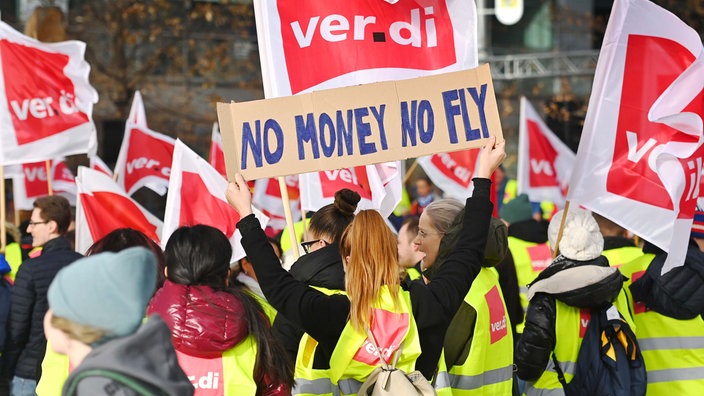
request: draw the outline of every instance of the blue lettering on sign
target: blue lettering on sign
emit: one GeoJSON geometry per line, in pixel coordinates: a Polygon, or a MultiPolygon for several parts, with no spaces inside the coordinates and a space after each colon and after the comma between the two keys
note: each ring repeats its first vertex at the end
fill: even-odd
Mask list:
{"type": "Polygon", "coordinates": [[[373,115],[377,122],[379,130],[380,136],[380,141],[382,148],[382,150],[386,150],[388,147],[385,132],[384,125],[383,121],[386,104],[381,104],[378,112],[374,106],[370,107],[373,115]]]}
{"type": "Polygon", "coordinates": [[[407,102],[401,102],[402,130],[402,147],[406,147],[410,141],[411,146],[416,146],[417,142],[419,136],[422,143],[428,143],[432,140],[434,133],[434,114],[432,106],[428,100],[421,100],[420,103],[414,99],[411,103],[410,115],[407,102]],[[418,130],[418,135],[416,133],[418,130]]]}
{"type": "Polygon", "coordinates": [[[318,159],[320,157],[317,139],[315,121],[313,113],[307,113],[305,122],[302,115],[296,115],[295,119],[299,160],[305,160],[305,155],[304,142],[310,142],[314,159],[318,159]]]}
{"type": "Polygon", "coordinates": [[[338,156],[343,156],[343,143],[348,155],[352,155],[354,153],[353,148],[353,112],[351,109],[347,111],[346,125],[345,123],[345,119],[341,110],[336,111],[337,128],[338,138],[338,156]]]}
{"type": "Polygon", "coordinates": [[[460,105],[462,110],[462,118],[465,131],[466,141],[476,140],[480,138],[480,133],[479,129],[472,129],[468,111],[467,103],[464,89],[457,92],[459,93],[460,105]]]}
{"type": "Polygon", "coordinates": [[[434,133],[434,115],[432,107],[428,100],[422,100],[419,105],[418,128],[419,133],[419,137],[422,143],[428,143],[432,140],[434,133]]]}
{"type": "Polygon", "coordinates": [[[450,142],[454,144],[458,142],[457,133],[455,122],[455,116],[461,114],[460,105],[455,105],[451,104],[458,99],[458,90],[451,90],[449,91],[442,92],[443,102],[450,141],[450,142]]]}
{"type": "Polygon", "coordinates": [[[450,140],[453,144],[458,142],[457,133],[457,127],[455,121],[456,115],[461,115],[465,134],[466,141],[476,140],[483,137],[488,138],[489,134],[486,117],[485,106],[487,84],[482,84],[480,88],[481,92],[478,93],[476,88],[472,87],[466,89],[470,94],[476,105],[478,111],[480,122],[480,128],[476,129],[472,129],[471,122],[469,116],[469,110],[464,89],[446,91],[442,93],[443,101],[450,140]],[[459,104],[453,103],[459,99],[459,104]]]}
{"type": "Polygon", "coordinates": [[[354,109],[355,121],[357,132],[357,137],[360,149],[360,154],[364,155],[374,153],[377,151],[374,143],[370,143],[366,142],[366,138],[371,135],[372,131],[369,123],[364,121],[364,118],[369,115],[369,110],[365,107],[366,108],[360,108],[354,109]]]}
{"type": "Polygon", "coordinates": [[[281,159],[283,154],[284,144],[284,137],[282,129],[278,122],[273,119],[269,119],[265,122],[264,129],[264,152],[265,158],[268,164],[277,164],[281,159]],[[276,141],[276,147],[275,151],[271,152],[269,145],[270,140],[269,131],[273,131],[276,141]]]}
{"type": "Polygon", "coordinates": [[[480,88],[481,92],[479,95],[474,87],[468,89],[477,106],[478,111],[479,113],[481,129],[482,129],[482,136],[487,139],[490,135],[489,134],[486,117],[485,108],[485,104],[487,88],[487,84],[482,84],[480,88]]]}
{"type": "Polygon", "coordinates": [[[333,121],[330,116],[326,113],[321,113],[319,117],[320,141],[321,146],[324,156],[330,158],[334,153],[335,149],[336,137],[335,126],[333,121]],[[328,136],[328,139],[325,138],[328,136]]]}
{"type": "Polygon", "coordinates": [[[251,152],[256,167],[261,167],[262,165],[261,131],[261,120],[255,120],[255,128],[256,134],[253,134],[251,126],[249,122],[244,122],[242,126],[242,141],[241,164],[240,168],[244,170],[248,168],[247,163],[247,159],[248,147],[251,152]]]}
{"type": "Polygon", "coordinates": [[[410,141],[411,146],[415,147],[417,143],[416,129],[417,109],[417,100],[413,100],[411,103],[411,113],[409,114],[408,102],[404,101],[400,103],[401,107],[402,147],[407,147],[410,141]]]}

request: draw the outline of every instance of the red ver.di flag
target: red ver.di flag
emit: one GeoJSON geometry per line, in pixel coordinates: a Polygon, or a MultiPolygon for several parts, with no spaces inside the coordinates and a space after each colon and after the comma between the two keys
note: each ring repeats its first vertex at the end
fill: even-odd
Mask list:
{"type": "Polygon", "coordinates": [[[227,178],[222,139],[217,122],[216,121],[213,125],[212,131],[211,144],[209,152],[209,162],[223,177],[227,178]]]}
{"type": "Polygon", "coordinates": [[[440,153],[417,158],[418,163],[426,174],[435,185],[443,191],[445,197],[451,197],[456,199],[463,200],[470,196],[472,189],[472,177],[475,171],[479,157],[480,149],[471,149],[448,153],[440,153]]]}
{"type": "Polygon", "coordinates": [[[114,170],[118,177],[117,182],[131,195],[142,187],[147,187],[162,195],[166,193],[168,185],[175,140],[168,136],[152,130],[147,127],[144,107],[141,94],[137,91],[133,100],[131,111],[126,123],[125,132],[123,140],[114,170]]]}
{"type": "Polygon", "coordinates": [[[130,228],[140,231],[155,242],[159,243],[159,235],[161,234],[162,222],[132,199],[119,187],[113,179],[100,171],[80,166],[78,170],[77,186],[78,190],[78,197],[76,209],[76,251],[83,253],[95,242],[116,229],[123,228],[130,228]]]}
{"type": "Polygon", "coordinates": [[[297,1],[283,0],[254,0],[255,12],[265,94],[267,98],[285,96],[311,91],[373,82],[405,79],[473,68],[477,66],[476,23],[476,8],[473,0],[405,0],[392,4],[378,0],[334,1],[322,0],[297,1]]]}
{"type": "Polygon", "coordinates": [[[598,62],[591,98],[567,198],[601,214],[669,252],[663,273],[675,266],[683,264],[699,188],[702,165],[702,128],[704,75],[702,53],[704,49],[699,34],[669,12],[649,1],[641,0],[617,0],[612,10],[598,62]]]}
{"type": "MultiPolygon", "coordinates": [[[[301,194],[301,207],[307,211],[317,211],[323,206],[333,203],[337,191],[345,188],[356,192],[360,195],[361,199],[357,206],[357,210],[373,209],[379,210],[383,217],[387,217],[392,213],[400,198],[401,191],[394,191],[394,187],[399,187],[401,183],[392,183],[395,175],[391,174],[383,179],[379,172],[387,169],[377,169],[377,165],[368,165],[349,168],[307,173],[299,175],[301,194]],[[388,194],[395,198],[383,205],[388,194]]],[[[395,162],[388,165],[397,169],[395,162]]]]}
{"type": "MultiPolygon", "coordinates": [[[[49,184],[46,172],[46,161],[24,164],[20,165],[21,173],[13,178],[13,196],[16,209],[27,210],[32,210],[34,201],[38,198],[49,194],[49,184]]],[[[52,193],[66,197],[71,205],[75,205],[77,192],[75,178],[72,172],[66,165],[63,158],[50,161],[52,180],[52,193]]]]}
{"type": "Polygon", "coordinates": [[[550,201],[562,206],[564,205],[569,182],[576,158],[575,153],[551,131],[530,103],[525,97],[521,97],[521,105],[519,129],[518,161],[517,172],[518,194],[526,193],[532,202],[550,201]]]}
{"type": "Polygon", "coordinates": [[[284,177],[289,199],[289,203],[284,203],[282,199],[280,186],[277,178],[271,178],[257,179],[254,183],[252,199],[252,204],[263,212],[270,219],[265,230],[267,234],[276,235],[285,228],[286,224],[284,205],[288,205],[291,209],[292,218],[294,222],[301,219],[300,204],[300,200],[299,179],[298,175],[290,175],[284,177]]]}
{"type": "MultiPolygon", "coordinates": [[[[166,245],[171,234],[179,227],[201,224],[212,226],[223,232],[231,242],[233,249],[232,263],[246,256],[245,252],[240,243],[241,237],[240,232],[236,229],[236,225],[239,220],[239,215],[227,202],[225,194],[228,183],[211,165],[179,140],[177,139],[174,151],[164,219],[164,226],[161,236],[162,246],[166,245]]],[[[267,226],[268,218],[255,208],[253,208],[254,214],[259,220],[263,228],[267,226]]]]}
{"type": "Polygon", "coordinates": [[[71,41],[55,43],[42,43],[18,32],[5,23],[0,22],[0,59],[2,71],[0,75],[0,160],[1,165],[29,163],[75,154],[95,153],[97,146],[96,132],[92,117],[93,104],[98,101],[98,94],[89,81],[90,65],[84,60],[85,42],[71,41]]]}

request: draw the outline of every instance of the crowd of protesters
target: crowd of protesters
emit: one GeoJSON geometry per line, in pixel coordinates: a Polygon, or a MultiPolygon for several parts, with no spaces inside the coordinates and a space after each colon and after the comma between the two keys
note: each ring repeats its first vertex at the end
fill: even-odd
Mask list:
{"type": "MultiPolygon", "coordinates": [[[[574,368],[582,340],[583,314],[611,305],[636,334],[648,378],[631,389],[647,389],[647,395],[704,394],[704,259],[704,235],[694,230],[685,265],[661,275],[666,253],[604,218],[577,207],[546,215],[524,195],[518,195],[500,165],[505,156],[504,143],[491,138],[480,156],[472,193],[464,202],[444,198],[426,177],[417,180],[417,196],[395,230],[376,210],[356,210],[361,196],[350,190],[338,190],[333,203],[320,209],[310,218],[301,248],[303,254],[288,271],[283,267],[281,244],[267,236],[252,211],[250,190],[239,173],[225,192],[229,203],[240,215],[238,226],[246,256],[231,264],[232,245],[219,229],[205,225],[182,226],[171,235],[163,250],[138,230],[117,229],[95,242],[84,257],[74,251],[67,235],[73,214],[66,198],[51,195],[37,200],[26,228],[33,245],[22,250],[20,230],[9,228],[7,249],[0,259],[0,394],[19,395],[317,395],[358,394],[383,358],[408,374],[417,370],[439,395],[564,395],[554,364],[574,368]],[[496,201],[501,219],[491,218],[496,201]]],[[[704,213],[697,212],[694,225],[704,222],[704,213]]]]}

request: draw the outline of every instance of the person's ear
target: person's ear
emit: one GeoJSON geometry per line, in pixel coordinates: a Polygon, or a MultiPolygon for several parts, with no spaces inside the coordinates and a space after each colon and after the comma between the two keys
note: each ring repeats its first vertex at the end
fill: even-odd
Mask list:
{"type": "Polygon", "coordinates": [[[58,232],[58,224],[53,220],[49,220],[46,224],[49,229],[49,232],[52,234],[57,234],[58,232]]]}
{"type": "Polygon", "coordinates": [[[164,267],[164,270],[163,270],[165,278],[168,278],[168,268],[166,267],[164,267]]]}

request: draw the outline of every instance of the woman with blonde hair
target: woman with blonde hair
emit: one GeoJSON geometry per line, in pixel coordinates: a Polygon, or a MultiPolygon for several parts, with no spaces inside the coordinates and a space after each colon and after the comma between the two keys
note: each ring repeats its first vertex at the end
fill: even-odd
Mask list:
{"type": "Polygon", "coordinates": [[[380,363],[378,350],[388,363],[397,360],[397,367],[407,372],[418,370],[428,379],[432,379],[438,365],[445,331],[481,266],[493,206],[490,200],[490,176],[505,157],[504,142],[498,143],[491,137],[482,153],[474,184],[474,195],[467,199],[462,233],[459,242],[431,284],[412,282],[403,287],[399,284],[396,240],[378,212],[370,210],[361,211],[350,224],[341,241],[340,249],[346,272],[346,294],[326,295],[297,281],[281,267],[258,221],[252,214],[250,194],[244,179],[238,174],[227,190],[228,202],[239,212],[241,219],[237,226],[242,234],[242,244],[253,266],[267,300],[286,318],[300,325],[318,343],[312,365],[315,369],[328,370],[328,384],[322,384],[323,377],[311,382],[296,377],[296,385],[310,394],[311,387],[330,388],[320,393],[356,394],[362,384],[380,363]]]}

